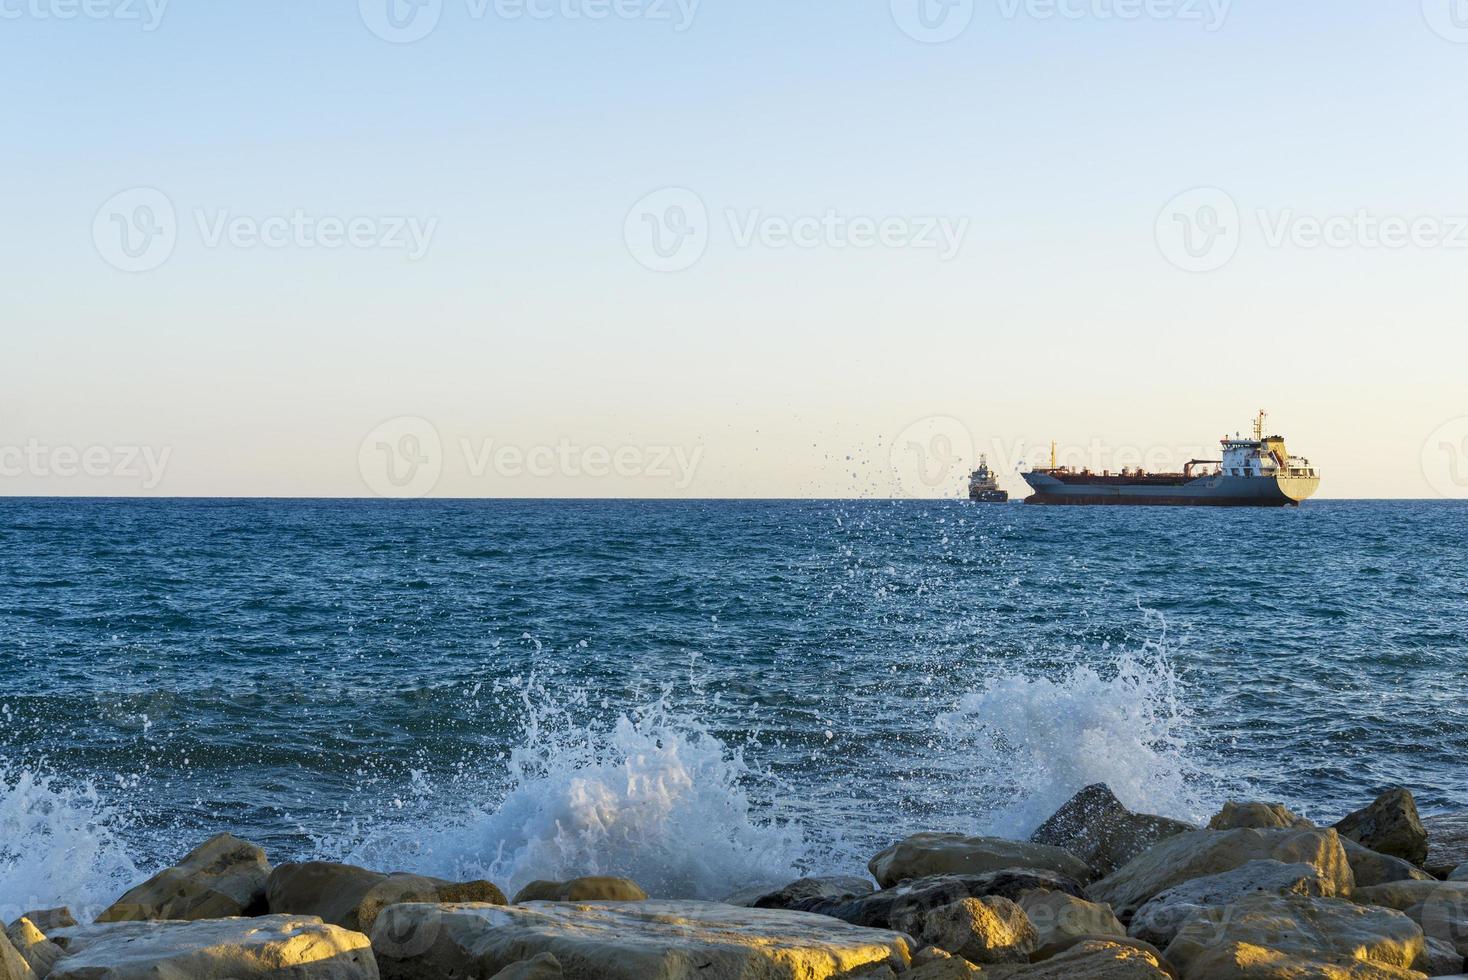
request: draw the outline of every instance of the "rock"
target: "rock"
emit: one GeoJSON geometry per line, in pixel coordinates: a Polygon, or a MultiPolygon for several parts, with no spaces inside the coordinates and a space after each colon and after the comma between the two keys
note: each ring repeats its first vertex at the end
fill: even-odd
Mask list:
{"type": "Polygon", "coordinates": [[[374,926],[373,945],[384,979],[413,980],[426,977],[482,977],[544,952],[554,953],[568,977],[602,980],[823,980],[883,965],[904,969],[910,960],[909,938],[894,932],[860,928],[815,915],[785,910],[750,909],[708,902],[649,901],[613,904],[540,904],[528,907],[475,904],[398,904],[385,909],[374,926]]]}
{"type": "Polygon", "coordinates": [[[356,931],[369,932],[380,910],[389,905],[406,902],[477,902],[507,904],[504,894],[488,881],[455,882],[404,873],[385,874],[349,865],[322,862],[279,865],[269,876],[267,890],[270,912],[277,914],[314,915],[329,923],[356,931]]]}
{"type": "Polygon", "coordinates": [[[64,907],[50,909],[30,911],[25,913],[23,917],[30,920],[41,931],[48,934],[57,929],[70,927],[78,925],[69,908],[64,907]]]}
{"type": "Polygon", "coordinates": [[[1422,817],[1421,821],[1428,834],[1428,856],[1423,868],[1438,877],[1445,877],[1460,865],[1468,864],[1468,812],[1422,817]]]}
{"type": "Polygon", "coordinates": [[[552,953],[542,953],[529,960],[509,966],[493,976],[490,980],[562,980],[564,975],[560,963],[552,953]]]}
{"type": "Polygon", "coordinates": [[[1446,876],[1446,880],[1453,881],[1468,881],[1468,862],[1456,867],[1446,876]]]}
{"type": "Polygon", "coordinates": [[[1166,817],[1133,812],[1120,802],[1105,784],[1095,784],[1085,788],[1060,808],[1031,835],[1030,842],[1059,847],[1086,863],[1098,876],[1109,874],[1165,838],[1196,829],[1193,825],[1166,817]]]}
{"type": "Polygon", "coordinates": [[[1426,940],[1424,953],[1413,967],[1431,977],[1438,977],[1461,973],[1465,964],[1465,957],[1448,942],[1428,936],[1426,940]]]}
{"type": "Polygon", "coordinates": [[[1323,878],[1314,866],[1302,863],[1288,864],[1272,860],[1257,860],[1223,873],[1189,880],[1159,894],[1136,911],[1131,920],[1128,934],[1164,949],[1173,939],[1181,927],[1195,915],[1207,909],[1229,905],[1250,894],[1299,895],[1314,897],[1336,897],[1334,883],[1323,878]]]}
{"type": "Polygon", "coordinates": [[[1420,820],[1412,794],[1404,788],[1395,788],[1381,795],[1370,806],[1349,815],[1336,824],[1335,828],[1343,836],[1380,853],[1404,859],[1418,865],[1424,863],[1428,856],[1428,833],[1420,820]]]}
{"type": "Polygon", "coordinates": [[[938,951],[930,947],[933,955],[920,963],[915,955],[913,970],[900,975],[900,980],[983,980],[985,972],[965,959],[948,955],[937,956],[938,951]]]}
{"type": "Polygon", "coordinates": [[[725,904],[759,908],[794,908],[803,903],[819,900],[828,901],[845,901],[873,893],[874,887],[870,880],[851,876],[804,878],[773,891],[765,887],[755,887],[743,890],[724,899],[725,904]]]}
{"type": "Polygon", "coordinates": [[[38,977],[46,977],[62,954],[61,948],[50,940],[29,918],[23,916],[7,928],[4,933],[14,948],[38,977]]]}
{"type": "Polygon", "coordinates": [[[1351,896],[1359,904],[1376,906],[1403,911],[1424,902],[1433,901],[1449,905],[1459,904],[1468,906],[1468,882],[1446,882],[1435,880],[1424,881],[1416,880],[1394,882],[1357,889],[1351,896]]]}
{"type": "Polygon", "coordinates": [[[1420,977],[1410,969],[1426,950],[1422,929],[1398,911],[1360,906],[1341,899],[1252,894],[1229,906],[1206,909],[1186,923],[1164,953],[1188,980],[1235,980],[1239,978],[1336,977],[1420,977]]]}
{"type": "Polygon", "coordinates": [[[1427,939],[1454,949],[1458,955],[1468,957],[1468,901],[1461,896],[1452,893],[1445,895],[1436,896],[1402,911],[1422,928],[1427,939]]]}
{"type": "Polygon", "coordinates": [[[1352,870],[1356,887],[1363,887],[1403,880],[1435,880],[1433,876],[1405,860],[1376,852],[1346,838],[1341,838],[1352,870]]]}
{"type": "Polygon", "coordinates": [[[1107,905],[1090,902],[1058,891],[1031,891],[1023,894],[1018,900],[1037,932],[1037,945],[1031,956],[1032,960],[1048,959],[1081,941],[1102,937],[1126,937],[1126,930],[1107,905]]]}
{"type": "Polygon", "coordinates": [[[376,980],[379,974],[366,936],[305,916],[273,915],[255,918],[182,921],[128,921],[65,929],[56,934],[66,953],[49,976],[49,980],[284,980],[376,980]]]}
{"type": "Polygon", "coordinates": [[[0,930],[0,980],[37,980],[37,975],[22,955],[12,944],[6,933],[0,930]]]}
{"type": "Polygon", "coordinates": [[[1041,963],[1024,966],[997,965],[984,969],[984,980],[1104,980],[1172,980],[1159,955],[1139,944],[1123,939],[1092,939],[1078,944],[1058,955],[1041,963]]]}
{"type": "Polygon", "coordinates": [[[969,898],[932,910],[924,917],[920,938],[925,942],[957,955],[973,963],[986,964],[1009,962],[1026,962],[1037,944],[1038,934],[1021,907],[1008,899],[992,896],[979,899],[969,898]]]}
{"type": "Polygon", "coordinates": [[[1255,802],[1240,804],[1227,802],[1221,811],[1210,820],[1207,829],[1220,830],[1247,828],[1256,829],[1311,828],[1315,826],[1312,822],[1295,814],[1281,804],[1255,802]]]}
{"type": "Polygon", "coordinates": [[[191,920],[249,916],[265,911],[265,884],[271,868],[262,849],[226,833],[214,836],[189,853],[177,866],[166,869],[126,893],[96,918],[99,923],[147,920],[191,920]]]}
{"type": "MultiPolygon", "coordinates": [[[[534,881],[522,888],[513,899],[514,905],[532,901],[575,902],[608,901],[640,901],[649,898],[644,890],[634,882],[626,878],[608,877],[581,877],[564,882],[534,881]]],[[[459,898],[444,898],[439,901],[478,901],[481,899],[459,898]]]]}
{"type": "Polygon", "coordinates": [[[1095,877],[1089,866],[1065,850],[1049,845],[1010,841],[991,837],[966,837],[960,834],[924,833],[911,836],[884,850],[871,859],[868,868],[882,888],[892,887],[902,881],[942,875],[969,875],[1008,869],[1045,870],[1085,882],[1095,877]]]}
{"type": "Polygon", "coordinates": [[[1275,860],[1284,863],[1306,863],[1315,867],[1337,896],[1350,894],[1353,878],[1339,835],[1332,829],[1243,829],[1220,831],[1196,831],[1168,838],[1108,877],[1091,885],[1086,897],[1109,904],[1124,923],[1141,906],[1164,891],[1190,880],[1233,870],[1255,860],[1275,860]]]}
{"type": "Polygon", "coordinates": [[[980,875],[957,875],[937,876],[904,883],[895,887],[843,901],[818,899],[800,903],[796,909],[837,918],[857,926],[903,931],[916,927],[927,911],[967,898],[998,896],[1016,900],[1026,892],[1036,890],[1056,890],[1080,897],[1081,887],[1075,880],[1043,871],[1007,870],[980,875]]]}

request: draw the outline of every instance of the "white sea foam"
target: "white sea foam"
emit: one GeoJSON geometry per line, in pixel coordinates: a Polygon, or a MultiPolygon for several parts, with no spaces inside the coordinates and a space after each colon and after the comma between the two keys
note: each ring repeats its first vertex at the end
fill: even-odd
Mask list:
{"type": "Polygon", "coordinates": [[[346,859],[381,866],[400,866],[447,877],[487,877],[511,893],[534,879],[563,879],[583,875],[615,875],[633,878],[655,897],[720,898],[734,889],[752,883],[783,883],[801,874],[807,852],[803,829],[757,805],[750,794],[751,771],[742,757],[693,718],[671,711],[666,698],[604,725],[579,726],[539,690],[526,694],[527,721],[524,744],[509,755],[508,789],[493,806],[464,806],[463,793],[493,791],[460,783],[438,791],[420,826],[382,828],[345,854],[346,859]]]}
{"type": "Polygon", "coordinates": [[[10,921],[26,911],[68,904],[79,918],[91,918],[138,878],[138,870],[119,832],[125,820],[103,802],[92,783],[71,784],[34,768],[10,768],[0,759],[0,922],[10,921]]]}
{"type": "Polygon", "coordinates": [[[963,698],[955,710],[939,717],[937,726],[971,755],[976,776],[986,793],[997,793],[1009,800],[978,820],[974,830],[1022,839],[1078,790],[1092,783],[1107,783],[1122,802],[1135,809],[1195,820],[1205,813],[1207,789],[1187,759],[1188,717],[1177,694],[1178,680],[1164,655],[1156,649],[1117,655],[1104,665],[1080,665],[1055,678],[1002,674],[963,698]]]}

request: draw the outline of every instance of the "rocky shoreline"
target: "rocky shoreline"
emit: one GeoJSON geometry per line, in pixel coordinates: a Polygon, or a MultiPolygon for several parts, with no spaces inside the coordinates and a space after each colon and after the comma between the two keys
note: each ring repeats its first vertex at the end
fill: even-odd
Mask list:
{"type": "Polygon", "coordinates": [[[898,841],[870,859],[869,876],[806,878],[778,888],[750,887],[717,902],[651,899],[631,880],[603,877],[532,883],[510,898],[489,881],[456,882],[320,862],[271,865],[262,849],[224,833],[207,840],[172,867],[133,888],[84,925],[67,908],[28,911],[0,932],[0,980],[447,980],[965,980],[1187,980],[1341,978],[1355,980],[1463,976],[1468,948],[1468,814],[1420,819],[1410,791],[1394,789],[1330,827],[1319,827],[1275,803],[1229,803],[1204,827],[1126,809],[1103,784],[1082,790],[1025,841],[927,832],[898,841]]]}

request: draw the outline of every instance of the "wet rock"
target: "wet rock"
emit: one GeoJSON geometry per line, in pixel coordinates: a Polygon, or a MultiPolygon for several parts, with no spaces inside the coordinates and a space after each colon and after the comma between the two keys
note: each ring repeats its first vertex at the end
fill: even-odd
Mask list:
{"type": "Polygon", "coordinates": [[[4,933],[14,948],[39,977],[46,977],[62,954],[61,948],[50,940],[29,918],[23,916],[6,928],[4,933]]]}
{"type": "Polygon", "coordinates": [[[192,920],[254,915],[265,911],[265,884],[271,868],[262,849],[226,833],[214,836],[192,851],[176,866],[165,870],[127,892],[96,918],[99,923],[147,920],[192,920]]]}
{"type": "Polygon", "coordinates": [[[1426,951],[1422,930],[1403,914],[1391,910],[1363,907],[1341,899],[1296,896],[1250,895],[1229,906],[1204,910],[1184,925],[1164,954],[1188,980],[1238,980],[1244,978],[1333,977],[1420,977],[1411,968],[1426,951]]]}
{"type": "Polygon", "coordinates": [[[1456,904],[1468,906],[1468,882],[1448,882],[1435,880],[1424,881],[1416,880],[1392,882],[1380,885],[1356,889],[1352,895],[1353,900],[1360,904],[1378,906],[1391,909],[1404,910],[1424,902],[1433,901],[1448,905],[1456,904]]]}
{"type": "Polygon", "coordinates": [[[1197,831],[1171,837],[1088,889],[1087,898],[1109,904],[1125,923],[1137,909],[1161,893],[1190,880],[1230,871],[1256,860],[1273,860],[1288,864],[1305,862],[1318,870],[1334,895],[1350,894],[1354,879],[1338,834],[1334,829],[1246,829],[1197,831]]]}
{"type": "Polygon", "coordinates": [[[932,910],[924,917],[920,937],[923,941],[977,964],[1013,962],[1027,962],[1038,941],[1038,935],[1023,909],[1013,901],[999,897],[986,897],[981,899],[969,898],[932,910]]]}
{"type": "Polygon", "coordinates": [[[30,911],[25,913],[23,917],[30,920],[41,931],[48,934],[57,929],[71,927],[78,924],[68,907],[60,907],[51,909],[30,911]]]}
{"type": "Polygon", "coordinates": [[[1272,860],[1253,861],[1227,872],[1190,880],[1161,893],[1137,910],[1131,920],[1128,934],[1163,948],[1171,942],[1185,923],[1203,910],[1229,905],[1250,894],[1297,895],[1313,897],[1336,897],[1333,882],[1326,880],[1314,866],[1300,863],[1288,864],[1272,860]]]}
{"type": "Polygon", "coordinates": [[[810,901],[845,901],[872,893],[875,887],[869,879],[850,876],[804,878],[774,890],[758,887],[743,890],[723,900],[726,904],[758,908],[795,908],[810,901]]]}
{"type": "Polygon", "coordinates": [[[1172,980],[1158,953],[1126,940],[1095,939],[1079,943],[1059,955],[1039,963],[1025,966],[996,965],[985,969],[983,975],[986,980],[1104,980],[1172,980]]]}
{"type": "Polygon", "coordinates": [[[922,918],[928,911],[963,899],[996,896],[1017,900],[1026,892],[1052,890],[1080,897],[1081,885],[1073,879],[1043,871],[1007,870],[980,875],[946,875],[921,879],[848,900],[818,899],[800,903],[797,910],[829,916],[858,926],[903,931],[919,928],[922,918]]]}
{"type": "Polygon", "coordinates": [[[1445,878],[1450,881],[1468,881],[1468,864],[1462,864],[1452,870],[1445,878]]]}
{"type": "Polygon", "coordinates": [[[1431,977],[1439,977],[1458,974],[1464,969],[1465,957],[1446,941],[1427,936],[1424,953],[1413,967],[1431,977]]]}
{"type": "Polygon", "coordinates": [[[1380,853],[1396,857],[1421,865],[1428,858],[1428,834],[1419,817],[1412,794],[1404,788],[1395,788],[1381,795],[1370,805],[1349,815],[1336,824],[1335,828],[1342,836],[1380,853]]]}
{"type": "Polygon", "coordinates": [[[1404,880],[1435,880],[1434,877],[1406,860],[1379,853],[1346,838],[1341,838],[1358,888],[1404,880]]]}
{"type": "Polygon", "coordinates": [[[1095,877],[1088,865],[1065,850],[1049,845],[1010,841],[991,837],[970,837],[948,833],[924,833],[911,836],[884,850],[871,859],[868,866],[873,876],[884,889],[904,881],[940,875],[969,875],[1008,869],[1021,869],[1049,871],[1085,882],[1095,877]]]}
{"type": "Polygon", "coordinates": [[[5,932],[0,931],[0,980],[37,980],[37,975],[21,954],[12,944],[5,932]]]}
{"type": "Polygon", "coordinates": [[[1047,959],[1082,941],[1099,938],[1126,936],[1126,930],[1108,906],[1054,891],[1024,893],[1018,900],[1037,932],[1037,945],[1031,956],[1033,960],[1047,959]]]}
{"type": "Polygon", "coordinates": [[[549,953],[542,953],[529,960],[509,966],[493,976],[492,980],[562,980],[564,975],[561,965],[554,955],[549,953]]]}
{"type": "Polygon", "coordinates": [[[1031,835],[1030,842],[1059,847],[1086,863],[1098,875],[1104,876],[1114,871],[1165,838],[1196,829],[1193,825],[1166,817],[1133,812],[1120,802],[1105,784],[1095,784],[1085,788],[1060,808],[1031,835]]]}
{"type": "Polygon", "coordinates": [[[283,980],[378,980],[378,971],[366,936],[322,922],[314,917],[273,915],[264,917],[185,921],[130,921],[68,928],[56,934],[66,953],[49,975],[49,980],[283,980]]]}
{"type": "MultiPolygon", "coordinates": [[[[513,899],[514,905],[532,901],[573,902],[612,901],[641,901],[649,898],[644,890],[634,882],[625,878],[596,876],[578,878],[563,882],[543,881],[533,881],[520,890],[513,899]]],[[[444,898],[439,901],[480,901],[483,899],[461,898],[444,898]]]]}
{"type": "Polygon", "coordinates": [[[385,874],[349,865],[324,862],[282,864],[270,874],[267,885],[269,908],[273,914],[318,915],[323,921],[355,931],[370,932],[373,923],[383,907],[404,902],[479,902],[507,904],[503,893],[489,881],[454,882],[404,873],[385,874]]]}
{"type": "Polygon", "coordinates": [[[1313,828],[1316,824],[1295,814],[1281,804],[1254,802],[1238,804],[1230,801],[1209,822],[1208,829],[1221,830],[1247,828],[1256,829],[1313,828]]]}
{"type": "Polygon", "coordinates": [[[1439,877],[1447,877],[1455,868],[1468,863],[1468,812],[1422,817],[1421,821],[1428,834],[1428,856],[1423,866],[1428,872],[1439,877]]]}
{"type": "Polygon", "coordinates": [[[386,980],[416,980],[427,977],[485,977],[544,952],[553,953],[568,977],[604,980],[824,980],[883,965],[905,970],[910,958],[909,938],[893,932],[854,927],[819,916],[785,910],[750,909],[705,902],[649,901],[611,904],[540,904],[528,907],[475,904],[398,904],[385,909],[374,926],[373,947],[386,980]]]}

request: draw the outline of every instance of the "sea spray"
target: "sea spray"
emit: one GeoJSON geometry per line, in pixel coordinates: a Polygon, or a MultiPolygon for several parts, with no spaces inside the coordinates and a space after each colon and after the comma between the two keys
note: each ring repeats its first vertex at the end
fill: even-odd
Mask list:
{"type": "Polygon", "coordinates": [[[963,697],[955,710],[940,716],[937,724],[972,760],[973,774],[988,793],[1006,801],[978,819],[974,830],[1022,839],[1077,791],[1092,783],[1106,783],[1129,807],[1186,819],[1198,819],[1206,810],[1206,783],[1187,760],[1188,715],[1178,695],[1178,680],[1162,650],[1151,646],[1138,653],[1110,654],[1102,665],[1077,665],[1056,677],[1005,674],[992,678],[980,689],[963,697]]]}
{"type": "Polygon", "coordinates": [[[128,821],[120,812],[104,803],[94,785],[86,782],[73,784],[35,767],[11,768],[0,758],[0,922],[11,921],[28,910],[68,904],[79,918],[90,919],[141,876],[122,835],[128,821]]]}
{"type": "MultiPolygon", "coordinates": [[[[753,798],[750,785],[760,777],[745,763],[742,752],[725,744],[696,719],[671,709],[668,695],[605,723],[576,724],[572,712],[534,683],[525,690],[524,743],[509,754],[505,789],[496,793],[489,780],[480,785],[461,783],[436,791],[434,805],[419,812],[415,825],[381,828],[343,855],[347,860],[452,877],[488,877],[512,893],[534,879],[562,879],[583,875],[615,875],[633,878],[653,896],[716,899],[749,884],[782,884],[807,870],[809,855],[803,828],[753,798]],[[463,805],[466,791],[498,795],[495,805],[463,805]]],[[[585,694],[571,698],[584,706],[585,694]]]]}

